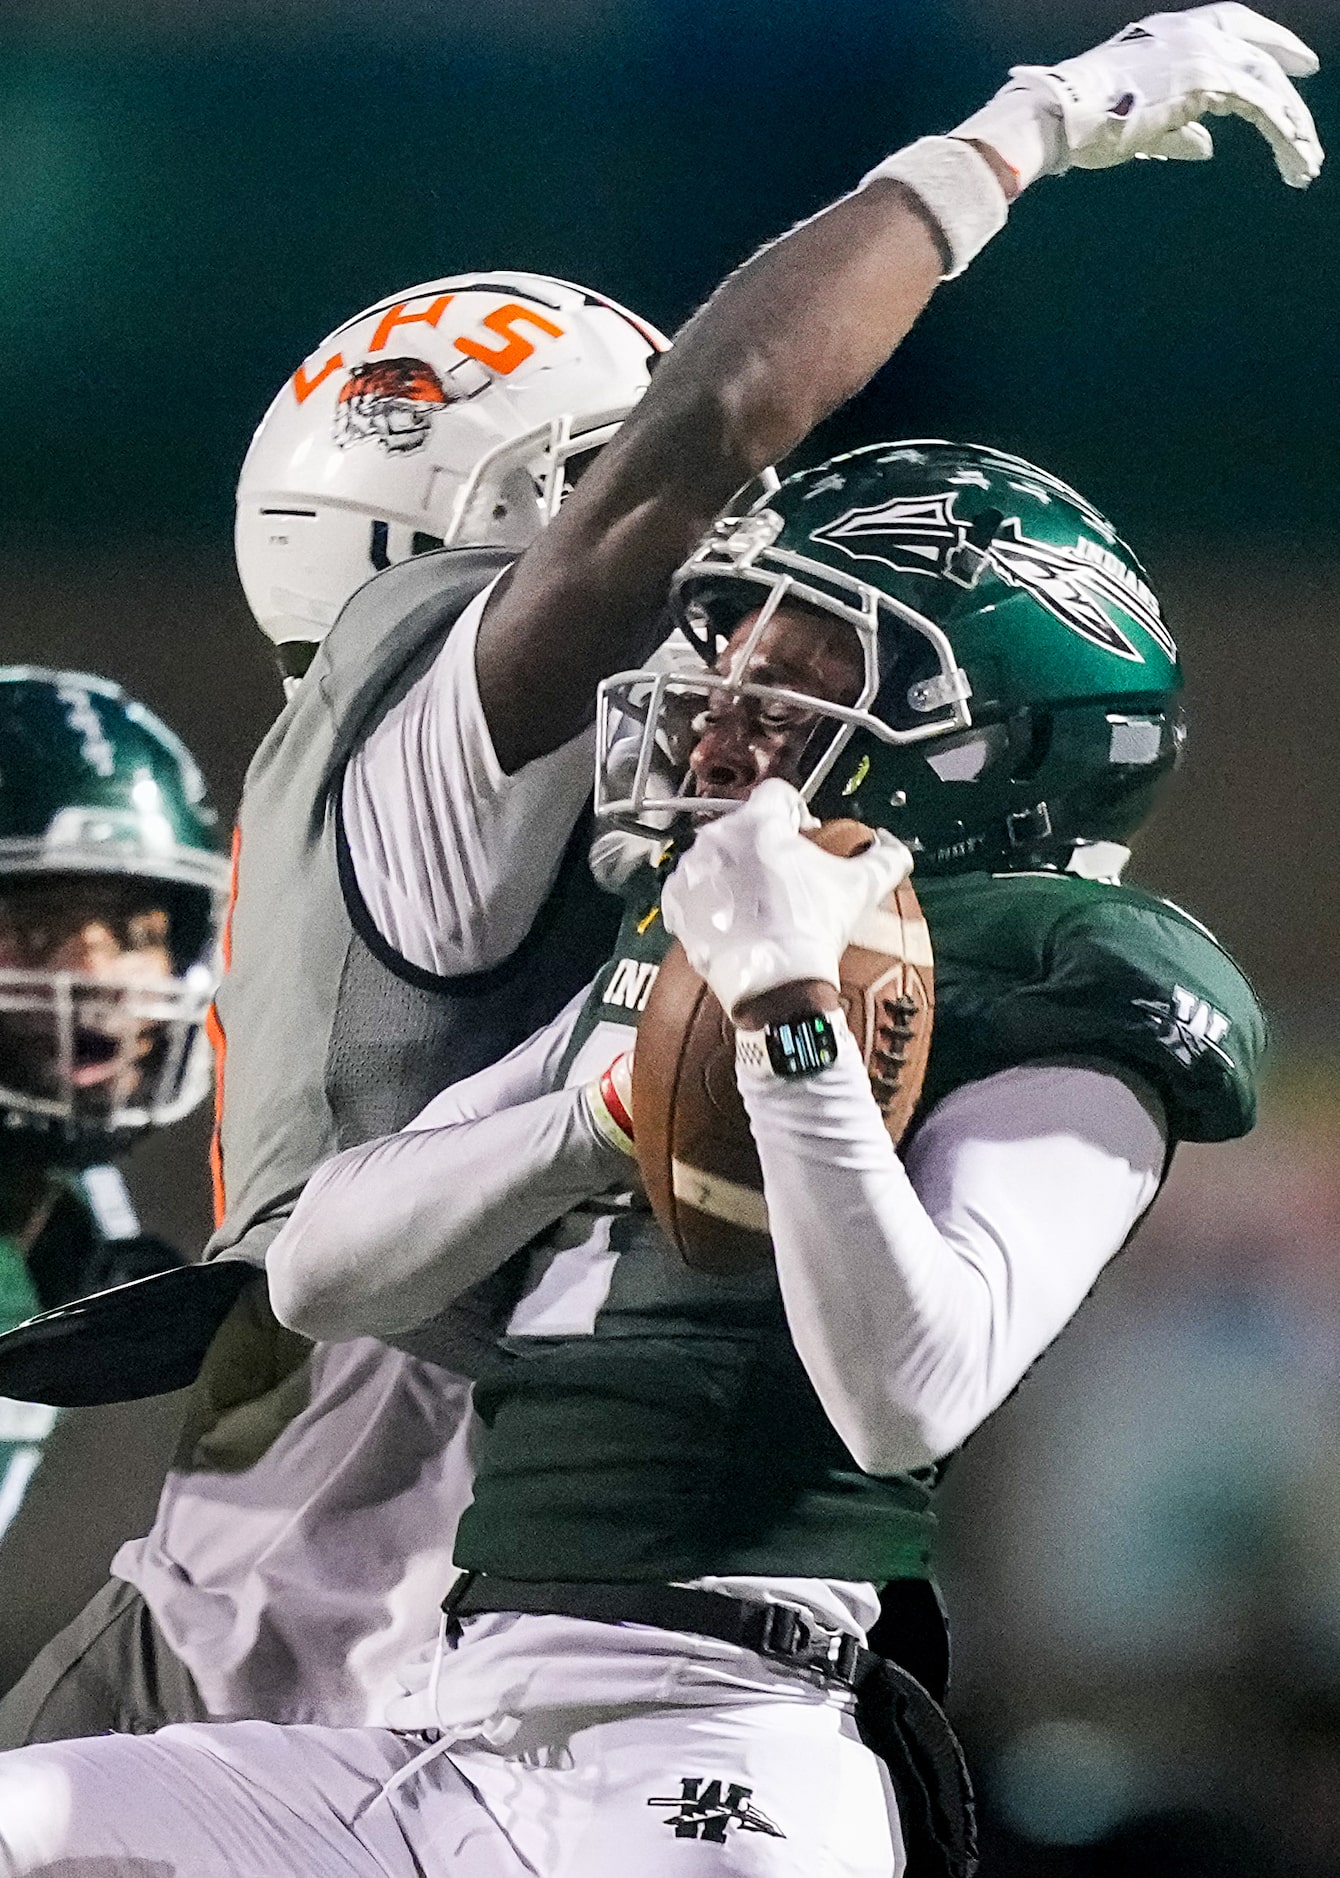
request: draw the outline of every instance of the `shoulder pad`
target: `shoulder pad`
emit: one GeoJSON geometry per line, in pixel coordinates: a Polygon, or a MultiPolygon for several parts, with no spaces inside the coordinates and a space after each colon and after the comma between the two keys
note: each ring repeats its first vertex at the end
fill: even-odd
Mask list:
{"type": "Polygon", "coordinates": [[[921,891],[935,950],[937,1011],[929,1084],[931,1101],[965,1081],[1041,1057],[1071,1056],[1108,1062],[1139,1073],[1159,1092],[1173,1139],[1206,1142],[1236,1138],[1254,1125],[1257,1077],[1267,1038],[1265,1017],[1245,976],[1208,930],[1171,903],[1134,888],[1057,875],[998,875],[928,883],[921,891]]]}

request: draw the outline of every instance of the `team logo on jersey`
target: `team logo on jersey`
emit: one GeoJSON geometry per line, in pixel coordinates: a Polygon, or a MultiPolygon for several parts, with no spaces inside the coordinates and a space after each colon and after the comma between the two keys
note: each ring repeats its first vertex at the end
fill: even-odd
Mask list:
{"type": "Polygon", "coordinates": [[[1135,999],[1135,1005],[1147,1013],[1160,1041],[1180,1063],[1189,1067],[1208,1052],[1213,1054],[1231,1067],[1234,1060],[1222,1043],[1231,1027],[1230,1019],[1204,999],[1182,986],[1175,985],[1170,1000],[1135,999]]]}
{"type": "Polygon", "coordinates": [[[1067,628],[1098,647],[1130,662],[1143,663],[1143,654],[1115,616],[1113,609],[1146,632],[1170,659],[1178,653],[1151,589],[1117,554],[1083,537],[1070,546],[1026,536],[1017,517],[1005,517],[984,550],[972,541],[972,523],[957,515],[955,492],[928,497],[898,498],[870,507],[856,508],[813,532],[815,537],[856,560],[874,560],[898,572],[940,575],[971,587],[984,561],[1005,584],[1023,590],[1051,612],[1067,628]]]}
{"type": "Polygon", "coordinates": [[[677,1796],[658,1796],[647,1799],[648,1807],[672,1809],[663,1823],[673,1828],[676,1837],[724,1843],[731,1828],[781,1838],[787,1836],[763,1812],[752,1804],[752,1788],[718,1779],[710,1780],[700,1777],[680,1777],[681,1793],[677,1796]]]}
{"type": "Polygon", "coordinates": [[[436,414],[453,400],[439,375],[427,361],[405,357],[365,363],[354,368],[338,394],[333,437],[340,448],[373,440],[390,454],[404,454],[420,449],[428,440],[436,414]]]}
{"type": "Polygon", "coordinates": [[[655,963],[629,958],[622,958],[616,963],[603,997],[602,1003],[636,1011],[644,1011],[660,966],[655,963]]]}

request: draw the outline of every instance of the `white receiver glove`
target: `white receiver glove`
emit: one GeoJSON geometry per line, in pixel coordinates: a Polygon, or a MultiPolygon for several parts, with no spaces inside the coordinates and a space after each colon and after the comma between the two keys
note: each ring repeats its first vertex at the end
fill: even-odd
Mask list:
{"type": "Polygon", "coordinates": [[[777,778],[759,784],[745,803],[703,828],[668,879],[661,901],[664,922],[729,1015],[742,1002],[786,983],[814,979],[838,985],[841,956],[861,919],[910,874],[913,856],[901,842],[879,830],[872,848],[848,859],[828,854],[800,834],[802,824],[814,825],[797,790],[777,778]]]}
{"type": "Polygon", "coordinates": [[[1140,157],[1206,161],[1214,154],[1210,132],[1196,120],[1205,115],[1236,115],[1255,125],[1270,144],[1282,179],[1293,188],[1305,188],[1319,173],[1324,156],[1311,114],[1289,79],[1313,75],[1319,67],[1315,54],[1292,32],[1235,0],[1156,14],[1135,23],[1091,51],[1052,66],[1015,66],[1009,84],[952,134],[990,145],[1019,176],[1021,188],[1042,174],[1060,175],[1072,167],[1101,169],[1140,157]]]}

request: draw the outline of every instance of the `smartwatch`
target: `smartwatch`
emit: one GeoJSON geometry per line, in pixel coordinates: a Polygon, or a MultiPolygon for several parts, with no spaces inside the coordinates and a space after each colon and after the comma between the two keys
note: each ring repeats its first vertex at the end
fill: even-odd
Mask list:
{"type": "Polygon", "coordinates": [[[841,1033],[847,1027],[841,1009],[830,1012],[811,1013],[770,1023],[762,1029],[736,1029],[736,1063],[757,1074],[791,1080],[815,1076],[838,1062],[841,1033]]]}

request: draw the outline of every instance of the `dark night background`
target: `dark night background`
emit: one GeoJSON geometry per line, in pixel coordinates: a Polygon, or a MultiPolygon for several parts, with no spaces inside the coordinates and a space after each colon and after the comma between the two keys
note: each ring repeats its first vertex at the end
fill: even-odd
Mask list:
{"type": "MultiPolygon", "coordinates": [[[[1340,1382],[1340,1290],[1331,1277],[1340,1218],[1334,1148],[1337,988],[1340,666],[1336,656],[1340,441],[1333,346],[1340,321],[1340,158],[1306,196],[1282,188],[1263,143],[1242,125],[1219,122],[1213,165],[1147,165],[1038,185],[967,277],[944,290],[889,370],[806,448],[810,456],[881,434],[966,436],[1033,456],[1105,507],[1145,559],[1187,656],[1191,737],[1185,772],[1138,850],[1133,873],[1205,918],[1240,956],[1271,1007],[1279,1046],[1263,1131],[1249,1147],[1185,1155],[1156,1222],[1059,1350],[966,1456],[947,1501],[947,1553],[961,1641],[959,1710],[996,1820],[987,1872],[1271,1870],[1251,1833],[1287,1841],[1282,1872],[1340,1872],[1328,1825],[1306,1842],[1281,1817],[1339,1816],[1340,1471],[1327,1465],[1340,1382]],[[1195,1535],[1190,1564],[1169,1561],[1167,1526],[1195,1535]],[[1137,1460],[1151,1469],[1128,1506],[1116,1486],[1137,1460]],[[1197,1431],[1185,1457],[1168,1456],[1172,1424],[1197,1431]]],[[[0,659],[97,669],[125,682],[187,736],[230,813],[248,756],[279,703],[278,685],[231,572],[232,486],[248,437],[278,385],[333,324],[387,290],[470,267],[525,267],[591,282],[673,332],[730,266],[916,134],[949,127],[996,88],[1008,63],[1064,56],[1125,23],[1123,0],[140,0],[4,0],[0,44],[0,659]]],[[[96,1582],[114,1541],[143,1520],[176,1410],[74,1416],[0,1563],[0,1684],[96,1582]]],[[[195,1247],[207,1229],[201,1120],[145,1147],[134,1183],[151,1223],[195,1247]]],[[[1340,145],[1340,11],[1324,0],[1280,0],[1279,12],[1323,54],[1324,73],[1305,87],[1325,141],[1340,145]]]]}

